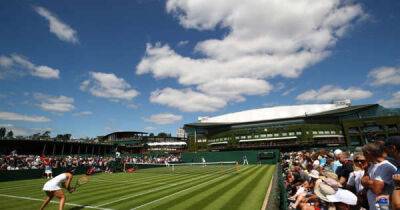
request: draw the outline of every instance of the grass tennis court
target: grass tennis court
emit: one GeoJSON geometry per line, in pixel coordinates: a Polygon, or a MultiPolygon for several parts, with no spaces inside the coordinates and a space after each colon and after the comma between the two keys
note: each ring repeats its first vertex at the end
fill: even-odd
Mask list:
{"type": "MultiPolygon", "coordinates": [[[[176,168],[173,173],[160,170],[160,168],[140,170],[134,173],[97,174],[91,177],[90,182],[71,194],[66,193],[67,199],[65,209],[75,210],[86,209],[230,209],[261,209],[269,182],[275,169],[274,165],[250,165],[248,166],[241,166],[238,172],[236,168],[226,169],[228,168],[208,167],[198,168],[194,171],[176,168]]],[[[44,194],[41,189],[46,180],[42,179],[0,182],[0,209],[15,210],[36,209],[40,207],[44,194]]],[[[57,202],[50,203],[47,209],[58,209],[57,199],[52,200],[57,202]]]]}

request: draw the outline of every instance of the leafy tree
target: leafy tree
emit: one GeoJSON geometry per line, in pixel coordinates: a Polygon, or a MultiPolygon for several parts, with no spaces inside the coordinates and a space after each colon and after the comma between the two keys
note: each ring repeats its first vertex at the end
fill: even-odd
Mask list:
{"type": "Polygon", "coordinates": [[[168,134],[164,133],[165,132],[161,132],[159,133],[158,133],[157,137],[164,137],[162,138],[168,137],[168,134]]]}
{"type": "Polygon", "coordinates": [[[40,133],[36,133],[32,135],[32,140],[40,140],[40,135],[41,137],[40,133]]]}
{"type": "Polygon", "coordinates": [[[10,130],[7,134],[7,139],[13,139],[14,134],[12,130],[10,130]]]}
{"type": "Polygon", "coordinates": [[[150,137],[154,137],[154,133],[150,133],[149,136],[150,137]]]}
{"type": "Polygon", "coordinates": [[[4,139],[4,138],[6,135],[6,128],[2,127],[0,129],[0,139],[4,139]]]}
{"type": "Polygon", "coordinates": [[[41,136],[40,138],[42,139],[49,140],[50,138],[50,131],[45,131],[41,136]]]}
{"type": "Polygon", "coordinates": [[[57,140],[63,140],[64,138],[62,134],[57,134],[55,138],[57,140]]]}
{"type": "Polygon", "coordinates": [[[67,141],[71,139],[72,135],[70,134],[64,134],[64,139],[62,139],[67,141]]]}

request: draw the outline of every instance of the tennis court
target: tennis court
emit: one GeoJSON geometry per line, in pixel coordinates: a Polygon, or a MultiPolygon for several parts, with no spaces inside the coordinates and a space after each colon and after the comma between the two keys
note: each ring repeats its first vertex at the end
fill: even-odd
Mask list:
{"type": "MultiPolygon", "coordinates": [[[[65,209],[75,210],[82,209],[231,209],[260,209],[263,203],[268,185],[275,169],[274,165],[264,165],[234,166],[207,166],[163,168],[154,168],[142,169],[132,173],[98,174],[92,176],[90,182],[82,186],[75,192],[71,194],[66,193],[67,199],[65,209]]],[[[4,182],[0,182],[0,209],[15,210],[36,209],[40,207],[44,194],[41,189],[46,180],[42,179],[27,180],[4,182]]],[[[57,199],[53,199],[52,203],[46,209],[57,209],[57,199]]]]}

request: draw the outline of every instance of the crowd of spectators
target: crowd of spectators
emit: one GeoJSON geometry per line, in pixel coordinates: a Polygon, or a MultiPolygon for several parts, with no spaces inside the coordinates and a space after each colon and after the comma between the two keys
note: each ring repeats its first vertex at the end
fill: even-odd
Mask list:
{"type": "Polygon", "coordinates": [[[329,210],[337,209],[341,210],[356,209],[378,210],[393,209],[400,209],[400,136],[390,137],[383,141],[377,141],[367,144],[362,147],[351,150],[325,150],[325,149],[283,153],[282,156],[282,165],[288,197],[289,209],[316,210],[329,210]]]}
{"type": "Polygon", "coordinates": [[[0,155],[0,170],[13,170],[36,169],[43,169],[47,166],[50,166],[52,168],[60,168],[84,166],[93,166],[103,168],[107,166],[111,162],[116,159],[113,157],[104,157],[96,156],[92,157],[84,156],[50,156],[46,157],[37,155],[23,155],[12,154],[8,155],[0,155]]]}
{"type": "Polygon", "coordinates": [[[179,155],[169,154],[164,154],[166,155],[148,156],[147,155],[140,157],[127,157],[123,160],[127,163],[138,163],[157,164],[172,163],[180,162],[181,159],[179,155]]]}
{"type": "MultiPolygon", "coordinates": [[[[77,155],[65,156],[50,156],[28,155],[24,155],[18,154],[14,150],[11,154],[5,155],[0,155],[0,171],[9,170],[39,169],[45,169],[47,165],[53,168],[64,168],[68,167],[89,166],[93,166],[98,169],[108,171],[108,167],[110,163],[116,160],[116,156],[81,156],[77,155]]],[[[132,157],[128,156],[122,157],[118,157],[122,162],[129,163],[155,163],[176,162],[180,162],[180,157],[176,155],[166,154],[167,155],[153,156],[148,156],[132,157]]]]}

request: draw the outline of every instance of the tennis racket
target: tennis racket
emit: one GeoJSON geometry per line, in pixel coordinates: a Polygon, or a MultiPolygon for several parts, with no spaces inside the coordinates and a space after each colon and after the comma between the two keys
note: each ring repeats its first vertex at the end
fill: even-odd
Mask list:
{"type": "Polygon", "coordinates": [[[90,178],[89,180],[89,176],[83,176],[78,179],[77,180],[74,187],[75,190],[79,187],[89,182],[90,178]]]}

